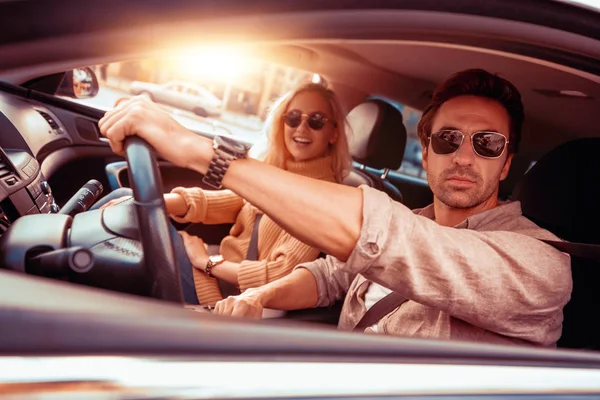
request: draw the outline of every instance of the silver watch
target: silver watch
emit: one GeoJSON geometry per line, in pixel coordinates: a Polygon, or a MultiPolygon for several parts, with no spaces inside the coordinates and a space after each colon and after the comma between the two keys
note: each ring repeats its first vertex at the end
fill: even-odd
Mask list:
{"type": "Polygon", "coordinates": [[[213,143],[214,154],[207,171],[202,180],[203,183],[213,188],[218,189],[222,189],[222,181],[224,176],[232,161],[239,159],[246,158],[250,147],[249,145],[239,142],[231,138],[219,136],[214,136],[213,143]]]}

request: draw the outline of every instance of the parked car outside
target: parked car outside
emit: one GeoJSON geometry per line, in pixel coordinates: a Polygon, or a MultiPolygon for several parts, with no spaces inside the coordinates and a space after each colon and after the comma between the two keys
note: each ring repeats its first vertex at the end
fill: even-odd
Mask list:
{"type": "Polygon", "coordinates": [[[209,91],[201,86],[187,82],[174,81],[163,84],[157,84],[149,82],[133,81],[130,87],[130,92],[135,95],[145,95],[155,102],[179,108],[180,109],[190,111],[199,116],[204,117],[213,117],[221,115],[222,101],[209,91]]]}

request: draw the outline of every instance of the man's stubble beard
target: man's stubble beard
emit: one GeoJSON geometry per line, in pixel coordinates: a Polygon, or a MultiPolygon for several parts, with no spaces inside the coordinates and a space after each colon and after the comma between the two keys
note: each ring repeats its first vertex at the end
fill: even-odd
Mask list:
{"type": "Polygon", "coordinates": [[[429,185],[435,197],[445,205],[450,208],[459,209],[470,209],[476,207],[485,202],[493,196],[497,188],[501,172],[498,174],[497,178],[489,181],[485,183],[480,175],[468,168],[459,166],[455,166],[444,171],[436,177],[428,175],[429,185]],[[450,186],[447,180],[448,176],[459,175],[475,181],[475,186],[463,189],[450,186]]]}

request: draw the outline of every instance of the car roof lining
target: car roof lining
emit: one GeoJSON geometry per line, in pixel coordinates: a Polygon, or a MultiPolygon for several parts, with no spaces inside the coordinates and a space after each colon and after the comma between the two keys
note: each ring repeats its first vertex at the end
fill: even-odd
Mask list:
{"type": "Polygon", "coordinates": [[[591,118],[600,105],[600,63],[600,42],[591,38],[543,26],[495,18],[427,11],[380,10],[358,12],[333,10],[207,19],[199,17],[186,22],[154,24],[133,29],[122,28],[76,35],[54,37],[22,44],[0,45],[5,60],[0,67],[0,76],[8,82],[19,83],[33,77],[71,68],[115,61],[124,61],[164,53],[164,50],[208,43],[219,43],[251,46],[256,53],[275,61],[321,74],[341,92],[348,109],[370,95],[379,95],[419,109],[423,108],[436,85],[452,73],[465,68],[482,67],[501,74],[516,84],[522,92],[526,110],[522,150],[528,159],[534,160],[563,141],[597,135],[591,118]],[[544,96],[535,90],[577,90],[591,95],[591,99],[544,96]],[[73,40],[80,44],[73,49],[73,40]]]}

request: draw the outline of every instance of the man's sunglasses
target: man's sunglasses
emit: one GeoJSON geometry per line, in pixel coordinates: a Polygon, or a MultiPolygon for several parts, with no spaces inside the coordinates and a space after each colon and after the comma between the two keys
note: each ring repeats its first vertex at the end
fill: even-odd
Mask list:
{"type": "Polygon", "coordinates": [[[292,128],[296,128],[301,125],[303,118],[307,118],[309,128],[316,131],[322,129],[329,120],[323,113],[319,112],[314,112],[310,114],[304,114],[299,110],[292,110],[287,112],[283,117],[285,124],[292,128]]]}
{"type": "MultiPolygon", "coordinates": [[[[489,131],[481,131],[471,134],[471,142],[473,150],[478,156],[489,159],[494,159],[500,157],[503,153],[509,142],[505,136],[497,132],[489,131]]],[[[458,130],[443,130],[431,134],[430,139],[433,151],[437,154],[444,155],[450,154],[455,152],[459,149],[463,142],[466,134],[458,130]]]]}

